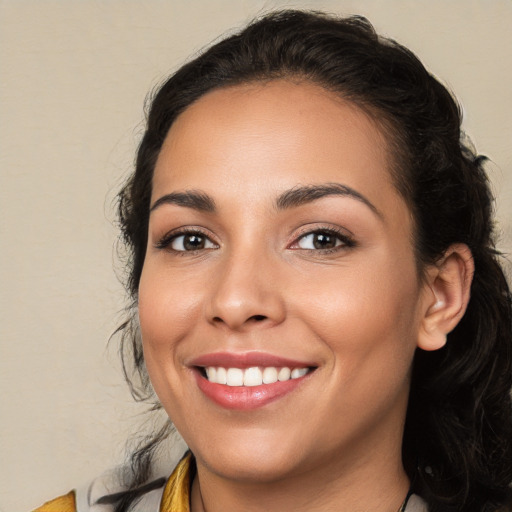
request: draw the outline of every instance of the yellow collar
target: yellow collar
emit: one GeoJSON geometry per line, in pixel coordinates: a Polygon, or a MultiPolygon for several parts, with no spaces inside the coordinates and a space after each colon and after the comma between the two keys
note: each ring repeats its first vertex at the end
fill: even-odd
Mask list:
{"type": "Polygon", "coordinates": [[[160,506],[160,512],[190,512],[190,497],[191,475],[191,471],[193,464],[192,454],[188,451],[178,464],[169,478],[164,490],[160,506]]]}

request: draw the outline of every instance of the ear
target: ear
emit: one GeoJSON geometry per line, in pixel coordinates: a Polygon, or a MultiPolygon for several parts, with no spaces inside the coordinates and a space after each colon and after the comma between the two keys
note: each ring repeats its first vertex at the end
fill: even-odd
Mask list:
{"type": "Polygon", "coordinates": [[[442,348],[446,343],[447,334],[453,330],[465,313],[470,297],[470,290],[474,269],[474,261],[470,250],[465,244],[453,244],[438,262],[426,270],[425,296],[420,329],[418,337],[418,347],[424,350],[431,351],[442,348]]]}

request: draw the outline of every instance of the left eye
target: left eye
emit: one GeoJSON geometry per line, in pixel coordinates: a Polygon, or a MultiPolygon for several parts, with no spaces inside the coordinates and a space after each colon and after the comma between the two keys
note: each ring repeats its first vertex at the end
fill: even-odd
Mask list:
{"type": "Polygon", "coordinates": [[[317,231],[315,232],[309,233],[299,238],[297,242],[297,246],[302,249],[313,250],[332,249],[339,246],[346,245],[346,242],[337,234],[325,231],[317,231]]]}
{"type": "Polygon", "coordinates": [[[216,246],[209,238],[201,234],[195,233],[190,233],[188,234],[179,235],[172,239],[169,245],[172,250],[179,251],[193,251],[205,249],[215,248],[216,246]]]}

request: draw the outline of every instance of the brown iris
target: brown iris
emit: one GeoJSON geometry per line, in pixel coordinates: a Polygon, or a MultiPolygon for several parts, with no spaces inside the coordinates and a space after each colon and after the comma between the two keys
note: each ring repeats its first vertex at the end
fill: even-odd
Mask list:
{"type": "Polygon", "coordinates": [[[183,241],[183,245],[185,250],[190,251],[202,249],[205,247],[205,243],[206,241],[205,237],[197,234],[188,234],[190,235],[185,235],[183,241]]]}
{"type": "Polygon", "coordinates": [[[336,237],[330,234],[323,232],[313,233],[313,246],[317,249],[328,249],[336,247],[336,237]]]}

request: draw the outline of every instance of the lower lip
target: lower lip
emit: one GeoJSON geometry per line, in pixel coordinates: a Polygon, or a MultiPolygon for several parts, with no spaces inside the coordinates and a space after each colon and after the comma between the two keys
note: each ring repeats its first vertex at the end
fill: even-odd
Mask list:
{"type": "Polygon", "coordinates": [[[310,374],[298,378],[276,383],[250,387],[251,386],[231,386],[209,382],[197,369],[194,373],[199,388],[207,397],[217,404],[227,409],[248,410],[259,408],[264,406],[287,395],[297,389],[310,374]]]}

